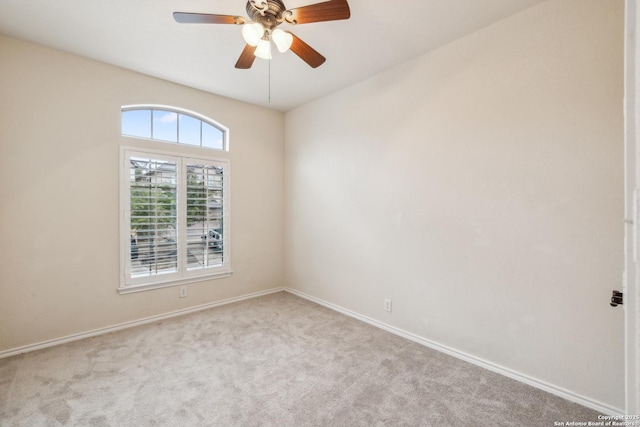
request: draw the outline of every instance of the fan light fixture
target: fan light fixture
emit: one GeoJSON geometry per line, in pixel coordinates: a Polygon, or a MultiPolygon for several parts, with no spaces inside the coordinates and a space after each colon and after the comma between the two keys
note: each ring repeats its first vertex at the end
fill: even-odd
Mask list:
{"type": "MultiPolygon", "coordinates": [[[[247,44],[257,47],[254,53],[256,57],[264,59],[272,59],[269,33],[261,23],[255,22],[244,24],[242,31],[243,38],[247,44]]],[[[271,36],[279,52],[283,53],[290,49],[293,42],[293,36],[292,34],[277,28],[271,32],[271,36]]]]}
{"type": "Polygon", "coordinates": [[[243,37],[247,44],[253,46],[257,46],[259,42],[265,34],[265,29],[263,25],[257,22],[251,22],[253,23],[248,23],[243,26],[242,33],[243,37]]]}
{"type": "Polygon", "coordinates": [[[267,35],[260,40],[257,45],[254,55],[259,58],[268,60],[272,59],[271,50],[271,45],[267,35]]]}
{"type": "Polygon", "coordinates": [[[293,42],[293,35],[280,29],[275,29],[272,34],[273,40],[277,47],[279,52],[283,53],[287,51],[291,46],[293,42]]]}

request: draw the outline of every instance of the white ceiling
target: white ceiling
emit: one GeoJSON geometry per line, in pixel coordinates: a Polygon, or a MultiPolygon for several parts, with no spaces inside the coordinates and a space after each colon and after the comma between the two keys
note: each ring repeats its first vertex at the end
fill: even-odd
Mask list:
{"type": "MultiPolygon", "coordinates": [[[[0,0],[0,33],[34,42],[213,93],[281,111],[286,111],[350,85],[514,14],[544,0],[350,0],[351,19],[294,26],[284,23],[281,28],[291,31],[326,57],[326,63],[314,70],[291,52],[280,54],[276,50],[270,62],[257,58],[251,70],[237,70],[234,66],[245,44],[241,35],[241,27],[234,25],[178,24],[172,18],[173,11],[222,14],[246,16],[246,0],[127,0],[115,1],[91,0],[0,0]]],[[[286,7],[293,8],[317,3],[323,0],[284,0],[286,7]]]]}

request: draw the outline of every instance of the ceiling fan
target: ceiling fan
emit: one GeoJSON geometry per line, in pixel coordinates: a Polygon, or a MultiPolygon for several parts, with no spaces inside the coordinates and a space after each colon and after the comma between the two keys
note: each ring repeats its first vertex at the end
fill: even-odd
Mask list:
{"type": "Polygon", "coordinates": [[[347,0],[332,0],[287,10],[282,0],[247,0],[246,9],[249,19],[239,16],[181,12],[173,12],[174,19],[179,23],[232,24],[244,26],[242,32],[246,45],[234,67],[241,69],[250,69],[256,57],[267,59],[271,59],[271,45],[270,40],[272,40],[280,52],[285,52],[289,49],[314,69],[325,62],[326,58],[291,32],[277,28],[281,23],[296,24],[302,24],[347,19],[351,16],[347,0]]]}

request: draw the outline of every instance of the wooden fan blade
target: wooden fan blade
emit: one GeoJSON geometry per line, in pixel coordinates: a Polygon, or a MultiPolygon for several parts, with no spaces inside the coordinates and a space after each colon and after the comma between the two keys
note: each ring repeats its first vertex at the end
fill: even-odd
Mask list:
{"type": "Polygon", "coordinates": [[[285,12],[284,16],[287,22],[294,24],[304,24],[318,22],[348,19],[350,19],[350,9],[347,0],[332,0],[324,2],[292,9],[285,12]]]}
{"type": "Polygon", "coordinates": [[[290,48],[293,52],[313,68],[316,68],[323,64],[327,59],[306,43],[299,38],[294,34],[290,33],[293,37],[293,42],[290,48]]]}
{"type": "Polygon", "coordinates": [[[192,23],[199,24],[203,23],[208,24],[236,24],[240,25],[245,23],[245,19],[239,16],[209,14],[197,13],[174,12],[173,15],[176,22],[181,23],[192,23]]]}
{"type": "Polygon", "coordinates": [[[254,61],[256,57],[254,53],[256,49],[256,46],[252,46],[247,43],[241,54],[234,68],[243,69],[247,69],[251,68],[254,61]]]}

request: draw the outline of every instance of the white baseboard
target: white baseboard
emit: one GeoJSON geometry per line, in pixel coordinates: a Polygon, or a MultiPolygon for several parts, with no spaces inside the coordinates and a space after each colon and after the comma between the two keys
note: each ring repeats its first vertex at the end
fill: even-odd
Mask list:
{"type": "Polygon", "coordinates": [[[417,343],[457,358],[534,387],[581,405],[595,410],[602,414],[620,416],[624,415],[624,410],[594,400],[546,382],[521,373],[433,341],[376,320],[297,290],[289,288],[284,288],[285,291],[336,311],[417,343]]]}
{"type": "Polygon", "coordinates": [[[196,306],[150,317],[84,332],[45,341],[16,348],[0,351],[0,359],[28,352],[55,346],[66,343],[100,335],[117,331],[154,322],[204,310],[215,307],[229,304],[266,295],[282,291],[285,289],[281,287],[267,290],[226,299],[196,306]]]}

